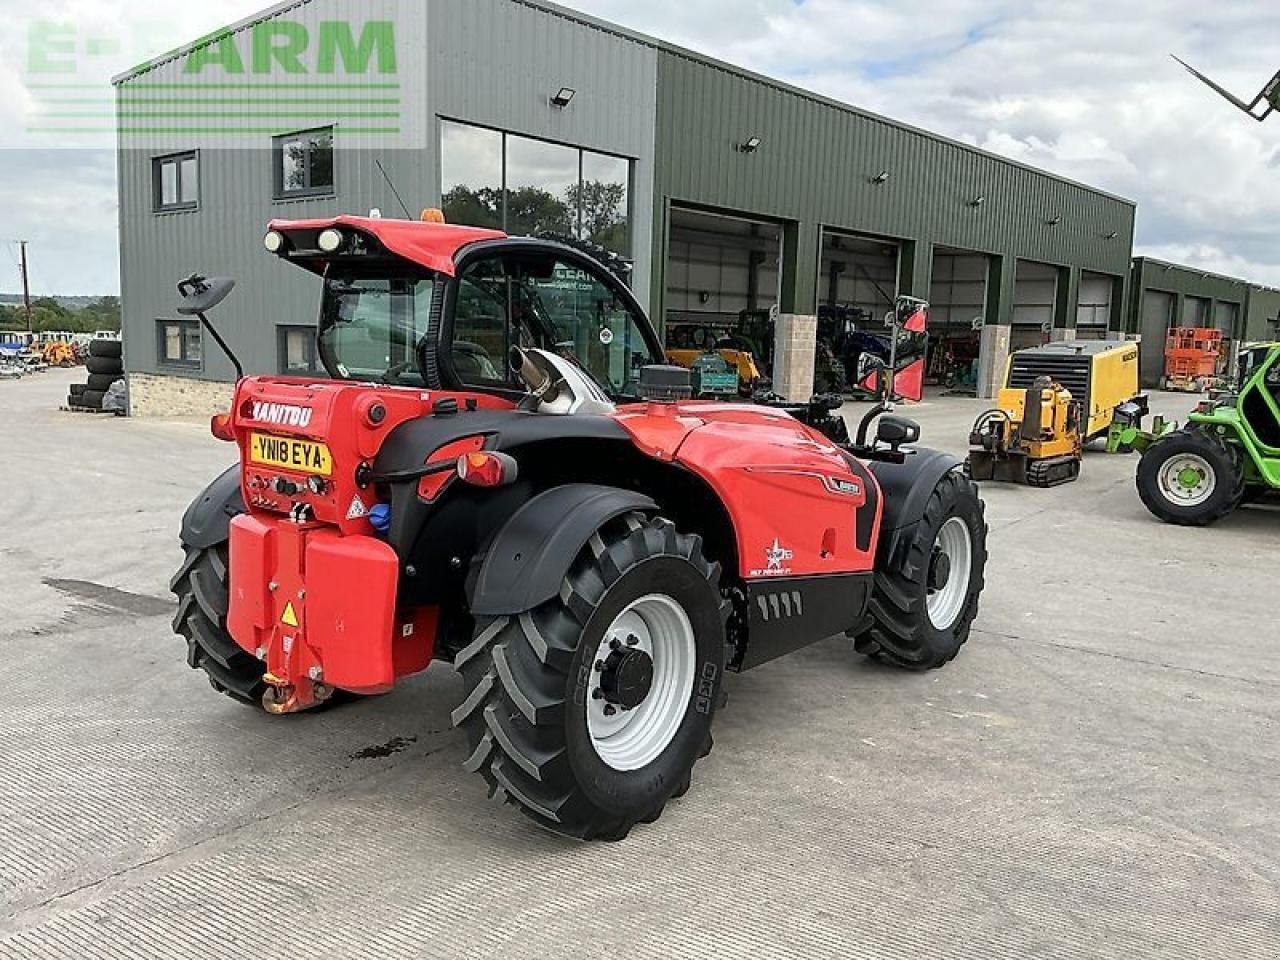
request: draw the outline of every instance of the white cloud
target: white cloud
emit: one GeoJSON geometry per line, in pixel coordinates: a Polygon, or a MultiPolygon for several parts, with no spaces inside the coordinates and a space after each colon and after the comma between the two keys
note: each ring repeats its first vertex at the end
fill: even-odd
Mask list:
{"type": "MultiPolygon", "coordinates": [[[[1280,38],[1253,0],[1221,0],[1208,17],[1202,3],[1182,0],[953,0],[945,4],[915,0],[678,0],[567,0],[585,12],[647,32],[889,116],[1091,184],[1138,201],[1138,250],[1280,286],[1280,246],[1274,225],[1280,221],[1280,116],[1256,125],[1190,78],[1167,55],[1177,53],[1247,98],[1280,66],[1280,38]]],[[[39,15],[89,23],[173,21],[176,35],[187,39],[262,9],[267,0],[230,0],[196,7],[149,0],[47,0],[39,15]]],[[[96,244],[114,230],[114,191],[99,178],[87,177],[89,194],[99,191],[97,203],[76,192],[85,209],[80,228],[39,253],[70,277],[82,276],[73,234],[88,230],[96,244]]],[[[22,19],[15,15],[0,20],[0,124],[13,121],[22,92],[14,66],[24,45],[22,19]]],[[[11,231],[33,231],[37,200],[0,192],[0,221],[11,231]]],[[[14,279],[0,262],[0,289],[11,289],[14,279]]],[[[0,152],[0,164],[12,169],[16,161],[0,152]]],[[[90,167],[110,161],[85,158],[90,167]]]]}
{"type": "Polygon", "coordinates": [[[1252,0],[1215,3],[1212,17],[1191,0],[1050,0],[926,3],[915,0],[757,0],[757,19],[726,15],[727,31],[711,30],[712,8],[731,10],[729,3],[686,4],[662,0],[639,6],[620,0],[576,0],[579,8],[645,29],[659,22],[672,40],[886,115],[1138,201],[1138,251],[1161,251],[1215,272],[1229,268],[1250,279],[1280,285],[1280,189],[1280,116],[1256,125],[1200,85],[1168,57],[1175,52],[1248,99],[1280,65],[1280,32],[1269,29],[1252,0]]]}

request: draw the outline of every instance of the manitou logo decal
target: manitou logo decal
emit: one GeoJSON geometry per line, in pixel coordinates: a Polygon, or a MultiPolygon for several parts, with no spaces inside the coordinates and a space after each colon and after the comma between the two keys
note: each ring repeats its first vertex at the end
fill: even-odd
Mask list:
{"type": "Polygon", "coordinates": [[[827,476],[824,476],[824,480],[829,490],[835,493],[848,496],[855,497],[861,496],[862,492],[862,485],[856,480],[849,480],[827,476]]]}
{"type": "Polygon", "coordinates": [[[253,402],[251,418],[258,422],[298,428],[305,428],[309,426],[312,420],[313,412],[310,408],[292,405],[262,402],[253,402]]]}

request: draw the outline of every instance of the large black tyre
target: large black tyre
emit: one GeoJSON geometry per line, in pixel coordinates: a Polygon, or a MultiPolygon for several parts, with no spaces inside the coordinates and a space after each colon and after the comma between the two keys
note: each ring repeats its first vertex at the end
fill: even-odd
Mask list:
{"type": "Polygon", "coordinates": [[[106,393],[116,381],[121,380],[123,376],[116,374],[102,374],[90,373],[87,378],[87,389],[106,393]]]}
{"type": "Polygon", "coordinates": [[[1217,522],[1239,507],[1245,496],[1245,479],[1243,465],[1224,440],[1215,434],[1196,428],[1189,428],[1171,434],[1152,445],[1144,452],[1137,469],[1136,484],[1139,497],[1150,512],[1164,522],[1184,526],[1204,526],[1217,522]]]}
{"type": "Polygon", "coordinates": [[[86,366],[90,374],[110,375],[117,379],[123,375],[123,362],[118,358],[97,357],[90,355],[86,360],[86,366]]]}
{"type": "Polygon", "coordinates": [[[104,391],[91,390],[87,389],[77,398],[78,405],[90,409],[101,410],[105,395],[104,391]]]}
{"type": "Polygon", "coordinates": [[[227,544],[223,543],[206,550],[185,545],[186,560],[171,580],[170,589],[179,599],[179,608],[173,620],[173,629],[188,642],[187,662],[190,668],[204,670],[215,689],[240,702],[260,707],[264,686],[262,679],[265,669],[264,664],[240,648],[226,631],[225,620],[229,604],[227,554],[227,544]]]}
{"type": "Polygon", "coordinates": [[[106,358],[118,360],[122,357],[122,341],[111,339],[94,339],[89,342],[89,357],[106,358]]]}
{"type": "Polygon", "coordinates": [[[88,388],[86,384],[78,384],[74,383],[69,385],[69,396],[72,397],[78,398],[82,396],[88,388]]]}
{"type": "MultiPolygon", "coordinates": [[[[682,534],[667,520],[632,513],[599,531],[575,561],[557,597],[519,615],[478,621],[474,641],[454,660],[465,681],[466,696],[453,715],[454,724],[465,730],[471,750],[464,767],[485,777],[492,795],[516,805],[537,823],[556,832],[579,839],[621,840],[636,823],[656,821],[669,800],[688,791],[693,765],[710,750],[712,720],[720,702],[725,656],[725,626],[731,606],[720,590],[720,566],[704,558],[701,537],[682,534]],[[689,680],[664,685],[663,671],[679,660],[656,655],[649,661],[654,691],[624,716],[602,692],[611,683],[615,697],[625,668],[608,666],[627,662],[634,633],[606,661],[598,659],[633,609],[656,598],[684,610],[688,657],[674,673],[689,680]],[[660,703],[668,706],[647,716],[665,716],[669,735],[648,744],[657,753],[651,761],[629,769],[610,754],[616,741],[592,736],[597,711],[615,710],[608,723],[632,723],[660,703]]],[[[657,629],[637,649],[658,649],[657,629]]]]}
{"type": "Polygon", "coordinates": [[[912,670],[938,669],[954,659],[969,636],[984,585],[987,529],[984,504],[977,485],[959,469],[947,473],[934,488],[921,520],[903,534],[893,556],[878,557],[870,608],[873,621],[868,631],[854,640],[857,651],[892,665],[912,670]],[[962,560],[967,542],[967,564],[962,560]]]}

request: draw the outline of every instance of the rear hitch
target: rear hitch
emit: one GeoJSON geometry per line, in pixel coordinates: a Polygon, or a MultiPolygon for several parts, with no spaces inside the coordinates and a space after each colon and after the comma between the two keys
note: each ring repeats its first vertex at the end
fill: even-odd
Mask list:
{"type": "Polygon", "coordinates": [[[331,699],[335,691],[333,687],[308,680],[302,681],[300,685],[291,684],[268,672],[263,678],[266,688],[261,698],[262,706],[267,713],[277,716],[299,713],[319,707],[331,699]]]}

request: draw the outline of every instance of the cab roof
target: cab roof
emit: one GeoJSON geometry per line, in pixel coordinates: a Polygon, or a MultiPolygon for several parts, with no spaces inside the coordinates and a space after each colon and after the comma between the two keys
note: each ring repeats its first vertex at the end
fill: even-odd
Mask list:
{"type": "Polygon", "coordinates": [[[477,242],[506,239],[507,235],[500,231],[464,226],[415,221],[342,215],[330,218],[306,220],[272,219],[270,229],[285,235],[290,244],[279,255],[317,273],[323,273],[326,266],[333,258],[319,250],[316,240],[321,232],[330,228],[346,229],[372,236],[389,252],[428,269],[450,276],[454,276],[457,253],[463,248],[477,242]]]}

